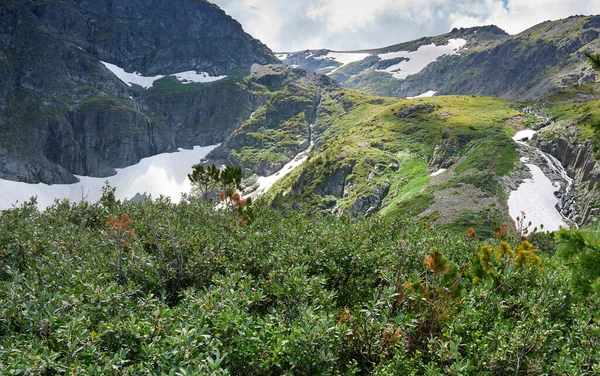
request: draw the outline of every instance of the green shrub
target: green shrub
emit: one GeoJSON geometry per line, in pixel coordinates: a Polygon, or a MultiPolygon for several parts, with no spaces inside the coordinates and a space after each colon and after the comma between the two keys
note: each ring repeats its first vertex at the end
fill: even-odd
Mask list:
{"type": "Polygon", "coordinates": [[[185,200],[177,205],[163,198],[136,203],[124,202],[112,205],[58,202],[43,212],[36,209],[35,200],[0,213],[0,374],[175,374],[244,375],[443,374],[593,374],[599,370],[600,349],[599,300],[593,293],[585,300],[574,299],[568,285],[571,274],[552,253],[543,253],[544,265],[539,266],[530,245],[511,244],[502,258],[498,241],[437,230],[409,219],[387,218],[355,219],[344,216],[310,216],[258,206],[255,221],[244,227],[232,222],[230,213],[219,211],[200,200],[185,200]],[[119,280],[118,259],[121,254],[124,280],[119,280]],[[127,215],[127,228],[114,228],[127,215]],[[472,264],[475,254],[481,269],[472,264]],[[481,279],[476,283],[469,282],[475,275],[481,279]],[[481,264],[487,256],[489,269],[481,264]]]}

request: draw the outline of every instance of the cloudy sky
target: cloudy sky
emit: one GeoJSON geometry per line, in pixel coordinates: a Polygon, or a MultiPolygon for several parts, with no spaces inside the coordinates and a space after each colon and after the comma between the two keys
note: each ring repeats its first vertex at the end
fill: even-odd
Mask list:
{"type": "Polygon", "coordinates": [[[218,5],[242,24],[246,32],[261,40],[276,52],[288,52],[306,49],[327,48],[337,50],[352,50],[381,47],[427,36],[446,33],[454,27],[464,27],[494,24],[513,34],[520,32],[540,22],[558,19],[578,14],[600,14],[600,0],[210,0],[218,5]]]}

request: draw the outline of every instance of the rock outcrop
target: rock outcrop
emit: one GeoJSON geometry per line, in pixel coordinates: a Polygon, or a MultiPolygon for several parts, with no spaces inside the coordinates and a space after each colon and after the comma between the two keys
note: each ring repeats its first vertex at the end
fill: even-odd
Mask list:
{"type": "Polygon", "coordinates": [[[565,168],[569,176],[574,180],[575,190],[573,195],[563,205],[563,213],[579,225],[588,225],[595,221],[600,210],[598,206],[600,195],[597,184],[600,180],[600,164],[595,157],[592,145],[590,141],[581,142],[577,140],[575,132],[567,129],[559,138],[555,139],[546,136],[541,132],[532,139],[531,144],[543,151],[555,157],[565,168]]]}
{"type": "Polygon", "coordinates": [[[254,66],[249,81],[269,87],[272,92],[262,106],[258,108],[251,118],[246,121],[230,135],[222,145],[209,154],[210,159],[242,167],[247,178],[255,174],[266,176],[274,174],[299,154],[307,150],[324,129],[312,127],[319,117],[319,109],[323,92],[339,89],[339,85],[327,77],[303,70],[295,69],[281,65],[254,66]]]}

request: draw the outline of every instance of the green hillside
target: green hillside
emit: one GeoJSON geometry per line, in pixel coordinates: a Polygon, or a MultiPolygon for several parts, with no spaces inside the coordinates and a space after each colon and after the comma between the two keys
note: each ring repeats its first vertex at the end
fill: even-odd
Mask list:
{"type": "MultiPolygon", "coordinates": [[[[480,196],[481,206],[474,202],[465,203],[462,209],[476,212],[502,211],[503,193],[498,180],[512,171],[517,156],[516,147],[511,138],[516,127],[521,127],[528,117],[511,104],[498,99],[468,96],[460,97],[454,96],[409,100],[375,97],[349,90],[340,90],[322,98],[313,129],[323,129],[314,139],[315,144],[307,162],[287,176],[267,194],[265,200],[276,205],[290,205],[309,211],[317,208],[334,213],[346,213],[356,216],[371,215],[377,212],[384,216],[418,215],[431,207],[427,220],[435,223],[439,218],[440,210],[444,212],[439,224],[449,224],[465,213],[456,208],[454,213],[445,213],[448,208],[436,208],[435,196],[451,194],[459,187],[461,191],[473,190],[480,196]],[[435,179],[429,175],[442,167],[450,170],[435,179]]],[[[490,226],[502,224],[505,219],[500,215],[490,226]]]]}

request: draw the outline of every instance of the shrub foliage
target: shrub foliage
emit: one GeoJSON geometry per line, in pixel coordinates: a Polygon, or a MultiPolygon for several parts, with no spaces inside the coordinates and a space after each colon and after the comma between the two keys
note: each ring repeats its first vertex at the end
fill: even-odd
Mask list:
{"type": "Polygon", "coordinates": [[[580,300],[569,288],[570,268],[551,253],[536,251],[535,240],[522,241],[508,237],[506,243],[435,230],[407,219],[390,218],[354,219],[347,217],[307,216],[257,207],[255,221],[243,227],[233,220],[231,212],[217,210],[202,200],[185,200],[178,205],[162,199],[128,204],[111,199],[110,205],[58,202],[45,211],[37,211],[34,200],[0,214],[0,374],[14,374],[301,375],[369,374],[382,375],[439,374],[455,375],[594,374],[600,371],[600,327],[596,294],[580,300]]]}

